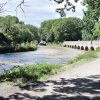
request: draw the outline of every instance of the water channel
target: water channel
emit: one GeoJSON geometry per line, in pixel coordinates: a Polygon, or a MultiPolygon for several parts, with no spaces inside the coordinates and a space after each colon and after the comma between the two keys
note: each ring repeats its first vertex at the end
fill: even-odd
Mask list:
{"type": "Polygon", "coordinates": [[[43,46],[41,47],[37,47],[39,48],[35,51],[28,52],[24,52],[12,53],[0,54],[0,70],[8,70],[14,66],[19,65],[29,64],[40,63],[54,63],[63,64],[63,65],[67,63],[68,60],[84,52],[85,51],[83,51],[72,49],[67,48],[63,47],[58,49],[59,48],[52,48],[43,46]]]}

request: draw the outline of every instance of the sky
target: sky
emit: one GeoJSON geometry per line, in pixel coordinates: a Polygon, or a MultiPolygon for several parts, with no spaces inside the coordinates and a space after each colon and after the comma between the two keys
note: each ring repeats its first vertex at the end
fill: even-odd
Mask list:
{"type": "MultiPolygon", "coordinates": [[[[22,6],[25,12],[24,14],[23,12],[19,7],[17,10],[17,15],[16,14],[16,10],[15,12],[16,7],[20,2],[22,0],[9,0],[8,1],[7,5],[6,3],[6,5],[4,9],[7,10],[7,11],[2,14],[2,16],[9,15],[17,16],[19,19],[20,21],[24,21],[26,25],[27,24],[31,24],[35,26],[39,27],[42,21],[43,22],[44,20],[57,19],[55,18],[60,18],[60,15],[57,13],[55,11],[56,8],[63,7],[63,4],[60,5],[56,4],[53,0],[49,1],[51,0],[25,0],[25,5],[27,6],[22,6]]],[[[76,3],[73,2],[73,0],[71,0],[76,6],[76,12],[74,13],[70,11],[68,12],[66,12],[66,17],[76,17],[81,18],[83,17],[83,13],[82,9],[84,8],[81,4],[80,2],[76,4],[76,3]]],[[[3,2],[7,1],[7,0],[2,0],[4,1],[0,0],[0,3],[3,2]]]]}

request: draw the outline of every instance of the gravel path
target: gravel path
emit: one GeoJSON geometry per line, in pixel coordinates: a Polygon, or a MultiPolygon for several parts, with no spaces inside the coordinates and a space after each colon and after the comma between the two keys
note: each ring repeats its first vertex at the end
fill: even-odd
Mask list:
{"type": "Polygon", "coordinates": [[[7,85],[4,87],[3,88],[1,84],[0,87],[0,96],[1,96],[0,100],[100,100],[100,59],[98,59],[94,61],[87,64],[82,65],[74,68],[68,72],[64,72],[60,74],[54,76],[50,78],[46,81],[36,83],[32,84],[33,83],[23,85],[18,87],[18,86],[7,85]]]}

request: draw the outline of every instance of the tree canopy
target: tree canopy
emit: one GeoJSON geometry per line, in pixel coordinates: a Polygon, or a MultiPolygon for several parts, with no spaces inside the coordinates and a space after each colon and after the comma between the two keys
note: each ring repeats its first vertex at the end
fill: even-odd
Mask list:
{"type": "Polygon", "coordinates": [[[86,5],[87,9],[87,11],[84,11],[84,15],[83,20],[84,24],[83,31],[83,40],[90,40],[93,39],[91,40],[96,39],[92,30],[97,29],[96,26],[97,28],[97,24],[95,23],[100,23],[100,0],[94,0],[96,1],[92,0],[84,0],[84,4],[86,5]]]}
{"type": "Polygon", "coordinates": [[[12,16],[8,15],[10,16],[0,17],[0,33],[1,33],[10,41],[12,41],[10,42],[14,45],[19,44],[25,42],[30,42],[38,39],[38,30],[35,26],[29,25],[25,25],[24,22],[19,21],[19,19],[17,17],[13,16],[12,16]]]}
{"type": "MultiPolygon", "coordinates": [[[[99,34],[97,34],[97,32],[99,33],[99,27],[98,29],[100,22],[100,0],[82,0],[82,4],[86,6],[87,10],[85,11],[84,12],[83,22],[82,33],[82,39],[85,40],[90,40],[97,39],[99,38],[99,34]]],[[[71,39],[69,40],[77,40],[80,38],[76,39],[78,38],[74,36],[69,38],[68,32],[67,27],[68,26],[70,30],[70,31],[74,29],[69,25],[69,27],[67,23],[67,25],[65,25],[65,22],[68,23],[68,21],[67,22],[65,21],[66,22],[61,21],[62,19],[53,20],[45,21],[41,24],[41,28],[39,30],[39,34],[42,39],[43,38],[44,38],[48,41],[58,41],[62,40],[61,41],[64,39],[65,40],[71,39]],[[66,28],[64,27],[66,26],[66,28]]],[[[6,18],[7,22],[8,23],[3,22],[4,24],[2,25],[6,28],[2,29],[4,33],[10,33],[9,36],[13,37],[12,34],[14,30],[14,33],[24,33],[24,40],[26,40],[26,36],[27,37],[31,36],[32,38],[31,34],[31,30],[34,33],[32,30],[33,28],[36,32],[37,31],[36,27],[35,27],[28,25],[27,26],[23,24],[20,23],[22,22],[19,22],[18,18],[14,17],[16,18],[13,18],[15,22],[13,22],[9,21],[9,18],[6,18]],[[25,35],[26,33],[30,33],[30,35],[25,35]],[[12,23],[17,23],[13,25],[12,23]],[[26,28],[27,27],[29,28],[26,28]]],[[[57,3],[57,4],[61,4],[64,3],[64,6],[62,8],[58,8],[57,7],[56,12],[60,13],[61,17],[65,17],[66,13],[64,12],[67,11],[72,10],[72,12],[75,12],[75,6],[71,1],[71,0],[51,0],[49,1],[53,1],[57,3]]],[[[16,11],[18,7],[24,12],[23,7],[22,9],[22,5],[25,5],[25,0],[21,0],[21,1],[17,7],[16,6],[16,11]]],[[[3,3],[1,3],[0,6],[0,12],[4,11],[3,10],[3,7],[7,2],[3,3]]],[[[34,35],[32,34],[34,38],[35,39],[39,38],[38,35],[38,34],[34,34],[34,35]]],[[[81,0],[72,0],[74,1],[77,3],[77,2],[81,0]]],[[[11,42],[12,41],[16,40],[13,38],[12,38],[11,42]]],[[[13,36],[18,36],[18,34],[17,34],[13,36]]],[[[28,41],[32,40],[31,39],[27,40],[28,41]]],[[[3,21],[0,18],[1,22],[3,21]]],[[[77,26],[78,25],[74,26],[76,28],[77,26]]],[[[72,24],[71,21],[70,24],[72,24]]],[[[1,23],[0,26],[2,26],[1,23]]],[[[64,18],[63,20],[65,20],[64,18]]],[[[22,38],[21,40],[23,40],[22,38]]]]}
{"type": "Polygon", "coordinates": [[[65,40],[71,41],[72,39],[72,41],[77,40],[81,40],[82,38],[81,39],[82,33],[81,34],[82,24],[82,20],[78,18],[73,17],[71,18],[65,18],[61,19],[63,18],[58,19],[45,21],[41,23],[40,34],[41,39],[44,39],[49,42],[61,42],[65,40]]]}

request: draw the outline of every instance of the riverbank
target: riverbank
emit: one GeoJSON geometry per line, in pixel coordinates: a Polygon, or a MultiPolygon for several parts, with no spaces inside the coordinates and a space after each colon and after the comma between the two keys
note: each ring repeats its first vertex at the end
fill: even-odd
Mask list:
{"type": "MultiPolygon", "coordinates": [[[[63,65],[58,64],[54,65],[56,64],[38,64],[24,65],[20,67],[20,66],[16,68],[16,67],[9,71],[5,71],[1,73],[1,79],[0,81],[13,81],[13,79],[20,80],[18,79],[25,80],[26,80],[26,82],[33,80],[32,79],[36,81],[40,80],[38,79],[43,79],[47,76],[50,76],[52,74],[56,74],[58,71],[58,73],[65,70],[65,71],[71,69],[76,66],[89,62],[95,60],[95,59],[100,57],[100,48],[99,48],[95,51],[88,51],[83,54],[80,55],[75,58],[72,59],[67,62],[67,66],[66,64],[65,67],[60,67],[63,65]],[[53,71],[55,73],[52,73],[52,69],[53,71]],[[43,77],[42,75],[43,73],[43,77]],[[35,68],[37,69],[34,69],[35,68]],[[50,71],[47,71],[48,70],[50,71]]],[[[58,55],[58,56],[51,53],[52,54],[48,57],[52,57],[53,56],[55,58],[59,56],[60,58],[61,56],[64,57],[65,53],[64,54],[61,52],[62,53],[58,53],[62,55],[58,55]]],[[[69,50],[67,48],[63,48],[65,51],[65,49],[69,50]]]]}
{"type": "Polygon", "coordinates": [[[89,62],[98,58],[100,58],[100,48],[95,49],[97,50],[92,51],[88,51],[83,54],[79,55],[76,57],[68,61],[68,65],[69,64],[72,65],[70,64],[80,63],[80,64],[89,62]]]}
{"type": "Polygon", "coordinates": [[[61,71],[63,69],[62,66],[63,65],[55,64],[33,64],[31,65],[24,65],[20,67],[20,66],[15,67],[11,70],[5,71],[1,71],[0,76],[0,82],[10,81],[11,82],[15,82],[20,81],[21,83],[25,82],[23,83],[30,82],[35,82],[44,77],[47,76],[54,74],[56,74],[56,73],[61,71]]]}
{"type": "Polygon", "coordinates": [[[16,46],[7,45],[1,46],[0,47],[0,54],[6,53],[10,53],[21,52],[29,51],[33,51],[37,49],[37,44],[33,42],[28,43],[27,41],[26,43],[16,44],[16,46]]]}
{"type": "MultiPolygon", "coordinates": [[[[73,68],[74,69],[69,70],[68,69],[66,73],[66,71],[56,75],[49,78],[48,79],[48,80],[35,83],[28,83],[17,85],[17,86],[12,84],[8,84],[2,83],[0,86],[0,95],[2,100],[8,99],[12,99],[13,98],[14,100],[18,99],[23,98],[23,100],[29,99],[36,100],[59,100],[57,99],[64,100],[66,99],[71,100],[82,100],[80,99],[89,100],[99,100],[100,98],[100,90],[99,86],[100,82],[100,58],[98,58],[91,62],[81,65],[78,66],[73,68]]],[[[100,53],[100,51],[95,51],[98,53],[100,53]]]]}

